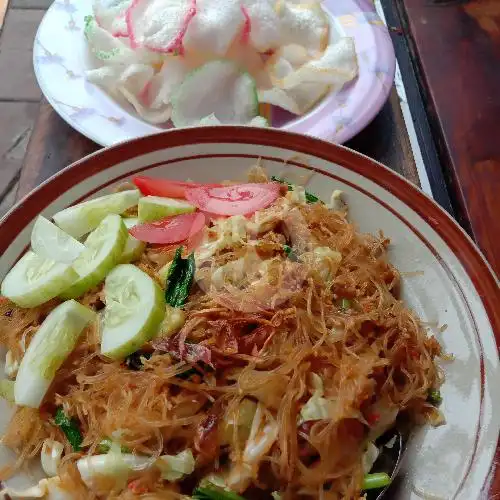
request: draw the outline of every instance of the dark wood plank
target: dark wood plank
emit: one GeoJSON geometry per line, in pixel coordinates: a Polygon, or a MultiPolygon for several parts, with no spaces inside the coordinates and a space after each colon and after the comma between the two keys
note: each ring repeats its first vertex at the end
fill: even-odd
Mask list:
{"type": "Polygon", "coordinates": [[[437,149],[436,142],[431,129],[421,88],[407,38],[403,33],[401,19],[391,0],[381,0],[382,5],[395,51],[405,92],[407,103],[411,112],[411,116],[422,159],[428,178],[433,197],[438,204],[454,217],[455,213],[449,194],[448,188],[437,149]]]}
{"type": "Polygon", "coordinates": [[[459,222],[468,229],[483,251],[496,272],[500,273],[500,247],[497,242],[500,231],[500,163],[500,101],[497,94],[500,84],[500,2],[496,0],[451,1],[435,0],[391,0],[399,8],[401,17],[407,22],[404,28],[409,35],[416,58],[419,62],[420,77],[426,94],[441,157],[449,183],[454,193],[459,222]]]}
{"type": "Polygon", "coordinates": [[[404,121],[399,103],[399,98],[394,87],[386,104],[370,125],[359,134],[348,142],[346,146],[377,160],[405,177],[416,185],[420,185],[417,171],[404,121]]]}
{"type": "MultiPolygon", "coordinates": [[[[66,166],[88,154],[97,150],[100,146],[75,131],[60,118],[46,101],[42,100],[40,111],[30,142],[21,176],[18,194],[18,199],[23,197],[39,184],[66,166]]],[[[385,164],[418,185],[419,180],[408,137],[399,105],[398,97],[394,89],[389,100],[379,114],[367,128],[346,145],[385,164]]]]}
{"type": "Polygon", "coordinates": [[[20,179],[17,198],[19,199],[23,197],[39,184],[66,166],[85,156],[98,150],[100,146],[75,131],[55,113],[51,106],[43,98],[40,108],[39,114],[31,136],[20,179]]]}

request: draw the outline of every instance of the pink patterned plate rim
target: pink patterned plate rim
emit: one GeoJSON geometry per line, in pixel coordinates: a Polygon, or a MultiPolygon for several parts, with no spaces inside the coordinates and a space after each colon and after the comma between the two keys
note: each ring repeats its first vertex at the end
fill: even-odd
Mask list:
{"type": "MultiPolygon", "coordinates": [[[[33,60],[35,74],[43,94],[59,115],[72,127],[90,139],[105,147],[127,140],[164,131],[168,126],[156,126],[141,120],[128,104],[119,103],[99,88],[85,80],[84,74],[89,65],[89,58],[83,33],[84,17],[92,13],[91,0],[56,0],[48,10],[40,25],[34,41],[33,60]]],[[[369,124],[380,110],[387,99],[392,86],[396,63],[392,43],[387,29],[375,10],[373,3],[368,0],[324,0],[323,6],[331,20],[332,32],[331,37],[350,36],[355,38],[359,67],[359,76],[336,94],[329,94],[312,110],[304,116],[296,117],[276,107],[271,108],[270,121],[272,126],[294,132],[310,135],[340,144],[346,142],[369,124]]]]}

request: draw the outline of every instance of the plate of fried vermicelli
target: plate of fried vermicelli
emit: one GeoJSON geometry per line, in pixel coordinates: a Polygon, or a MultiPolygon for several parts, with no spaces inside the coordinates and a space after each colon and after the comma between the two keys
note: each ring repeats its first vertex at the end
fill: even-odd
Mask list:
{"type": "Polygon", "coordinates": [[[396,498],[471,499],[496,490],[490,485],[499,429],[499,397],[491,385],[498,376],[499,289],[497,279],[470,239],[448,215],[414,186],[377,163],[342,147],[284,132],[243,127],[206,127],[146,137],[103,150],[72,165],[36,189],[2,219],[0,328],[3,374],[0,383],[0,494],[6,498],[87,499],[329,499],[396,498]],[[388,470],[383,459],[398,445],[404,459],[388,470]],[[408,440],[396,441],[403,428],[408,440]]]}

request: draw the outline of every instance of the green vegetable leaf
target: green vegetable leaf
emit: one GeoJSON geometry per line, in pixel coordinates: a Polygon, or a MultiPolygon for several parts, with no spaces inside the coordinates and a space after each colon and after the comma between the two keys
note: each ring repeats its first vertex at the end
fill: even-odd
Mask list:
{"type": "Polygon", "coordinates": [[[297,255],[296,254],[293,250],[291,246],[285,244],[284,246],[283,244],[283,251],[284,251],[286,256],[292,261],[296,262],[298,259],[297,255]]]}
{"type": "MultiPolygon", "coordinates": [[[[286,184],[288,187],[288,191],[292,191],[294,186],[294,184],[288,182],[283,179],[276,176],[271,176],[271,180],[282,184],[286,184]]],[[[315,195],[307,191],[305,191],[306,202],[311,204],[319,201],[319,198],[315,195]]]]}
{"type": "Polygon", "coordinates": [[[383,488],[387,486],[391,483],[390,477],[385,473],[374,473],[370,474],[366,474],[364,478],[362,490],[366,490],[377,489],[383,488]]]}
{"type": "Polygon", "coordinates": [[[79,428],[78,423],[75,419],[70,419],[64,412],[63,408],[59,407],[56,412],[55,417],[55,424],[58,425],[66,436],[74,451],[80,451],[83,440],[82,435],[79,428]]]}
{"type": "Polygon", "coordinates": [[[437,407],[438,406],[442,403],[442,397],[440,393],[439,389],[430,389],[428,392],[428,396],[427,401],[432,404],[432,405],[437,407]]]}
{"type": "Polygon", "coordinates": [[[319,198],[315,195],[307,191],[305,191],[305,195],[307,203],[311,203],[309,204],[315,203],[319,201],[319,198]]]}
{"type": "Polygon", "coordinates": [[[244,500],[244,498],[237,494],[227,490],[225,490],[216,486],[211,485],[209,486],[199,487],[194,490],[192,497],[195,500],[244,500]]]}
{"type": "Polygon", "coordinates": [[[194,253],[190,254],[187,259],[182,259],[182,247],[178,247],[171,265],[170,266],[167,278],[167,288],[165,294],[165,296],[167,303],[174,307],[181,307],[186,301],[189,295],[193,280],[196,266],[195,265],[194,253]]]}

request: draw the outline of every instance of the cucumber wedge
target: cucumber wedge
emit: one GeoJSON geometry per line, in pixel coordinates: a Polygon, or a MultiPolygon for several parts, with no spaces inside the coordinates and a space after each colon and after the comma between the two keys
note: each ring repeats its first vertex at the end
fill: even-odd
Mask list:
{"type": "Polygon", "coordinates": [[[33,251],[40,256],[49,259],[68,264],[71,264],[82,252],[86,248],[83,244],[62,230],[43,216],[39,216],[35,222],[31,236],[31,246],[33,251]]]}
{"type": "Polygon", "coordinates": [[[120,214],[137,204],[141,195],[138,190],[128,190],[107,195],[64,209],[53,216],[55,223],[63,230],[75,238],[79,238],[96,228],[105,217],[110,214],[120,214]]]}
{"type": "Polygon", "coordinates": [[[87,291],[100,283],[114,266],[119,262],[128,237],[128,233],[122,219],[119,215],[112,214],[105,217],[95,230],[88,236],[85,242],[86,248],[74,262],[73,267],[79,277],[71,286],[59,296],[64,299],[78,298],[87,291]]]}
{"type": "MultiPolygon", "coordinates": [[[[147,244],[138,240],[134,237],[129,234],[120,260],[120,263],[129,263],[134,261],[138,259],[142,254],[147,244]]],[[[139,223],[138,218],[124,218],[123,221],[127,229],[128,230],[133,227],[139,223]]]]}
{"type": "Polygon", "coordinates": [[[258,101],[256,83],[249,73],[242,71],[240,67],[231,61],[223,60],[215,60],[207,63],[188,74],[182,83],[172,95],[172,121],[176,127],[184,127],[197,126],[203,118],[212,115],[222,124],[248,124],[258,113],[258,101]]]}
{"type": "Polygon", "coordinates": [[[153,196],[147,196],[139,199],[138,210],[139,222],[149,222],[159,220],[171,216],[194,212],[196,207],[184,201],[176,199],[153,196]]]}
{"type": "Polygon", "coordinates": [[[29,308],[35,307],[57,296],[74,282],[78,279],[78,274],[70,265],[56,262],[54,260],[46,259],[29,250],[15,265],[6,276],[1,286],[1,294],[9,299],[20,307],[29,308]]]}
{"type": "Polygon", "coordinates": [[[145,273],[135,266],[130,264],[122,264],[114,268],[106,278],[104,289],[106,306],[104,312],[101,347],[102,354],[114,359],[121,359],[134,352],[156,335],[165,313],[165,299],[163,291],[155,281],[145,273]]]}
{"type": "Polygon", "coordinates": [[[96,315],[93,311],[73,300],[69,300],[59,305],[49,314],[35,334],[21,362],[14,386],[14,396],[16,404],[37,408],[42,401],[57,371],[64,361],[74,348],[80,335],[87,324],[95,319],[96,315]]]}

